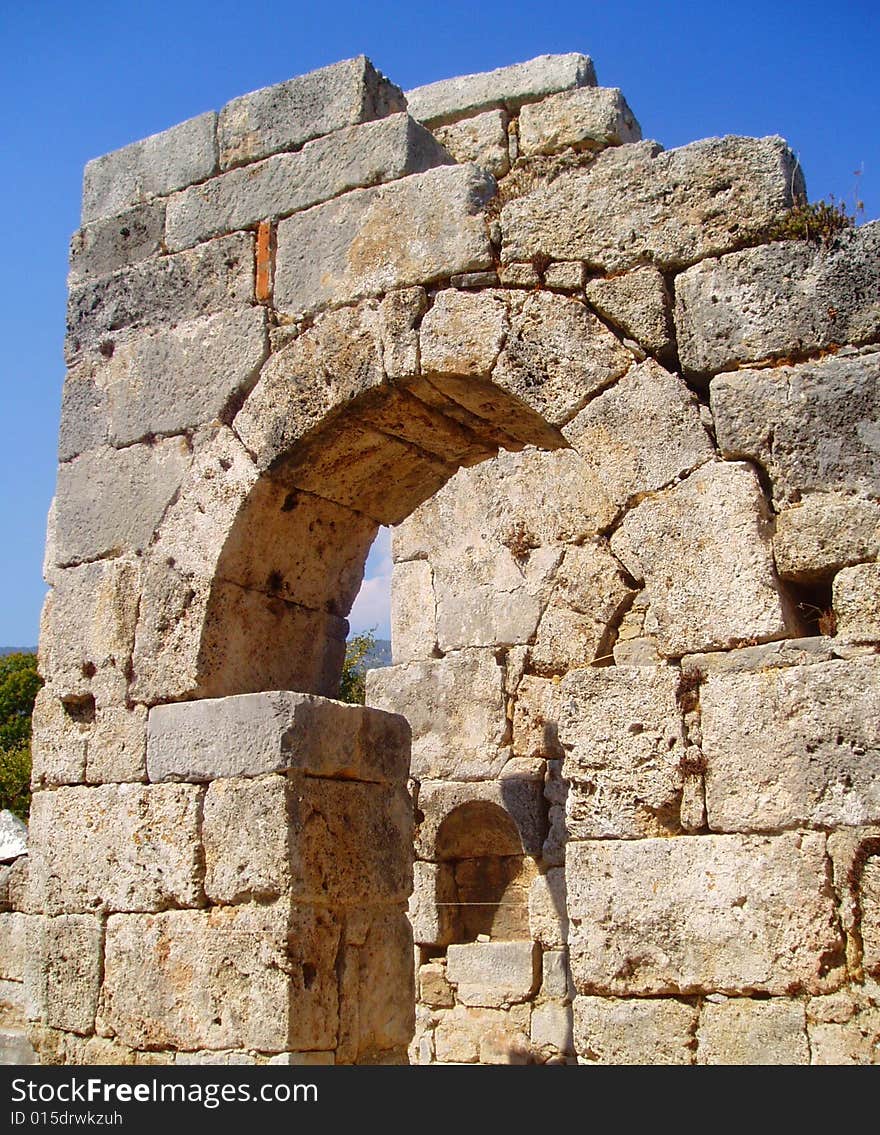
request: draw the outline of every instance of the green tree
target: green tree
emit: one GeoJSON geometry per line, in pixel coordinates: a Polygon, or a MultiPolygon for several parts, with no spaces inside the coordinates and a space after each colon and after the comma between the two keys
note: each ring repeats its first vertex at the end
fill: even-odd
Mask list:
{"type": "Polygon", "coordinates": [[[340,683],[339,699],[350,704],[365,704],[365,689],[366,659],[376,646],[375,628],[351,637],[346,644],[346,651],[340,683]]]}
{"type": "Polygon", "coordinates": [[[28,653],[13,653],[0,658],[0,809],[8,809],[23,819],[27,818],[30,802],[31,749],[31,717],[36,695],[43,683],[38,674],[36,656],[28,653]]]}

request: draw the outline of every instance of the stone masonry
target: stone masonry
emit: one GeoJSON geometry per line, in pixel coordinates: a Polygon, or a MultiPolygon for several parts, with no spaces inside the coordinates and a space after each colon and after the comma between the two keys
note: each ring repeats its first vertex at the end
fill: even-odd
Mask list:
{"type": "Polygon", "coordinates": [[[571,53],[401,92],[362,57],[265,89],[87,165],[81,230],[73,237],[59,473],[48,536],[30,849],[0,916],[5,983],[43,1063],[880,1063],[880,463],[880,225],[848,229],[824,244],[774,239],[774,227],[805,194],[798,164],[781,138],[717,137],[669,151],[646,139],[620,91],[598,86],[591,60],[571,53]],[[377,527],[394,526],[393,666],[369,675],[367,709],[336,702],[349,613],[377,527]]]}

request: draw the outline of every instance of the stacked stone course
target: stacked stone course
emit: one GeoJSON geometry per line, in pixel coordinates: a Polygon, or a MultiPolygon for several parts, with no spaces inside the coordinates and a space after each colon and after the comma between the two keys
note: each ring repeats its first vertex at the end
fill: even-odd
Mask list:
{"type": "Polygon", "coordinates": [[[23,972],[35,1045],[43,1062],[377,1062],[449,1062],[872,1063],[880,1051],[877,545],[878,225],[848,231],[828,247],[765,238],[804,190],[797,163],[782,140],[726,137],[667,151],[645,140],[620,91],[598,87],[589,59],[569,54],[401,93],[361,57],[260,92],[89,164],[81,230],[74,238],[58,489],[50,520],[40,661],[46,684],[36,707],[30,873],[2,932],[27,942],[23,972]],[[335,702],[349,614],[378,525],[394,530],[393,666],[369,675],[367,710],[335,702]]]}

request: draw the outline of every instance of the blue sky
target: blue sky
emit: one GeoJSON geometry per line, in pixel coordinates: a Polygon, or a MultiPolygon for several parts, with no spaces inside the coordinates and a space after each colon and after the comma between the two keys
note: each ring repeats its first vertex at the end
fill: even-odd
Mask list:
{"type": "MultiPolygon", "coordinates": [[[[2,131],[0,191],[4,254],[0,285],[0,373],[4,414],[0,506],[0,645],[35,644],[44,588],[40,576],[46,512],[53,492],[61,383],[67,246],[78,223],[82,167],[88,159],[158,131],[249,91],[362,52],[404,89],[453,75],[493,68],[549,52],[583,51],[593,57],[601,85],[621,87],[647,135],[670,147],[719,133],[782,134],[799,154],[813,200],[831,194],[852,204],[856,194],[865,202],[864,220],[880,217],[880,102],[876,65],[880,47],[880,3],[864,2],[669,3],[635,0],[524,3],[519,0],[300,3],[266,0],[154,3],[35,0],[0,0],[2,131]]],[[[372,557],[355,627],[378,625],[382,635],[388,561],[386,543],[372,557]]]]}

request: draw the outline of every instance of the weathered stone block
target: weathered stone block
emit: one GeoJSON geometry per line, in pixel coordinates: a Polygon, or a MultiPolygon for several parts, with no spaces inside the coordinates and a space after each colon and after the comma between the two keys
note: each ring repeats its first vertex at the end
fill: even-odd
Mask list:
{"type": "MultiPolygon", "coordinates": [[[[357,1023],[357,1062],[362,1064],[401,1063],[414,1031],[415,990],[412,933],[405,914],[402,910],[384,909],[375,912],[370,922],[364,942],[354,950],[346,945],[346,955],[355,954],[351,967],[356,973],[357,1023]]],[[[340,1020],[340,1032],[344,1033],[344,1021],[340,1020]]],[[[340,1006],[341,1019],[346,1007],[340,1006]]],[[[337,1063],[341,1061],[337,1050],[337,1063]]]]}
{"type": "Polygon", "coordinates": [[[666,657],[707,649],[730,647],[744,640],[766,640],[785,636],[794,618],[786,611],[774,574],[767,521],[768,509],[755,472],[743,464],[712,463],[704,466],[671,489],[648,499],[629,512],[611,539],[611,549],[636,580],[644,580],[649,599],[644,632],[656,637],[659,652],[666,657]]]}
{"type": "Polygon", "coordinates": [[[494,382],[529,405],[551,424],[561,426],[581,408],[588,397],[625,374],[632,363],[632,356],[579,299],[545,291],[530,295],[524,302],[521,313],[512,318],[510,331],[493,373],[494,382]]]}
{"type": "Polygon", "coordinates": [[[676,280],[676,322],[681,360],[687,370],[703,373],[734,369],[737,364],[781,356],[804,355],[834,345],[869,342],[880,330],[880,310],[875,299],[880,282],[880,224],[875,222],[838,235],[831,249],[803,241],[776,243],[745,250],[695,266],[676,280]]]}
{"type": "Polygon", "coordinates": [[[639,125],[619,90],[614,88],[583,87],[579,89],[561,92],[534,104],[523,107],[519,117],[519,142],[521,155],[552,154],[570,147],[587,150],[596,150],[610,146],[640,141],[642,135],[639,125]]]}
{"type": "Polygon", "coordinates": [[[489,268],[491,251],[481,209],[496,190],[491,176],[472,166],[446,167],[408,177],[386,186],[355,191],[279,222],[274,296],[279,310],[301,315],[331,303],[338,304],[462,272],[489,268]]]}
{"type": "Polygon", "coordinates": [[[536,876],[529,889],[529,923],[531,937],[545,948],[561,948],[567,943],[569,928],[564,868],[554,867],[542,874],[536,876]]]}
{"type": "Polygon", "coordinates": [[[158,910],[169,905],[198,906],[202,900],[199,830],[199,814],[202,791],[198,786],[121,784],[92,787],[64,788],[34,794],[30,825],[33,840],[25,909],[50,914],[73,912],[158,910]]]}
{"type": "Polygon", "coordinates": [[[566,548],[553,580],[552,595],[541,615],[531,653],[531,666],[539,673],[561,674],[574,667],[588,664],[604,653],[608,635],[634,594],[625,582],[619,564],[600,543],[587,543],[566,548]]]}
{"type": "Polygon", "coordinates": [[[454,1003],[454,993],[446,977],[446,966],[438,962],[434,962],[420,966],[418,973],[418,983],[419,1001],[434,1008],[451,1008],[454,1003]]]}
{"type": "Polygon", "coordinates": [[[835,576],[833,586],[833,604],[837,622],[837,634],[840,639],[851,642],[875,642],[880,640],[880,564],[871,563],[845,568],[835,576]]]}
{"type": "Polygon", "coordinates": [[[823,636],[788,639],[726,651],[693,654],[681,657],[682,674],[691,675],[698,671],[700,680],[710,675],[726,673],[747,673],[827,662],[838,656],[833,649],[834,639],[823,636]]]}
{"type": "Polygon", "coordinates": [[[529,1005],[519,1005],[507,1010],[471,1008],[460,1005],[442,1014],[435,1029],[434,1035],[437,1063],[527,1064],[532,1052],[528,1036],[529,1028],[529,1005]]]}
{"type": "Polygon", "coordinates": [[[572,671],[562,680],[559,737],[566,752],[562,775],[570,784],[566,808],[567,829],[572,839],[633,838],[662,835],[678,829],[678,809],[681,797],[680,763],[686,753],[681,715],[676,699],[678,671],[667,667],[610,667],[572,671]]]}
{"type": "Polygon", "coordinates": [[[671,297],[663,275],[654,267],[642,267],[607,279],[599,278],[588,281],[585,287],[586,299],[595,310],[653,355],[664,356],[673,344],[671,297]]]}
{"type": "Polygon", "coordinates": [[[556,259],[581,259],[602,272],[616,272],[648,262],[662,269],[677,269],[735,248],[783,214],[803,185],[796,159],[780,137],[755,139],[730,136],[700,141],[665,153],[650,141],[607,149],[585,170],[573,170],[554,179],[552,183],[506,205],[501,216],[504,262],[528,260],[539,254],[556,259]]]}
{"type": "Polygon", "coordinates": [[[570,843],[566,854],[566,877],[571,925],[569,944],[573,980],[579,992],[620,996],[695,993],[710,990],[732,993],[765,992],[779,994],[834,988],[841,976],[843,944],[827,876],[824,833],[802,832],[771,836],[703,836],[627,841],[570,843]]]}
{"type": "Polygon", "coordinates": [[[880,976],[880,856],[876,855],[867,856],[858,879],[858,911],[860,915],[859,928],[862,945],[862,965],[865,972],[875,977],[880,976]]]}
{"type": "Polygon", "coordinates": [[[452,124],[434,127],[432,133],[458,164],[472,162],[499,178],[505,176],[510,168],[510,160],[508,144],[508,116],[503,110],[492,110],[452,124]]]}
{"type": "Polygon", "coordinates": [[[70,359],[83,351],[112,350],[116,332],[128,327],[163,326],[251,303],[254,296],[254,236],[250,233],[238,233],[205,244],[182,253],[155,258],[74,287],[71,291],[68,305],[66,353],[70,359]]]}
{"type": "Polygon", "coordinates": [[[120,706],[110,706],[96,710],[94,729],[90,733],[86,762],[85,783],[94,784],[121,782],[141,782],[146,780],[146,746],[147,710],[145,706],[135,705],[131,709],[120,706]]]}
{"type": "Polygon", "coordinates": [[[423,318],[420,329],[420,349],[422,370],[425,374],[440,373],[481,376],[489,375],[507,335],[509,327],[509,301],[505,291],[491,289],[482,292],[470,293],[448,289],[438,293],[430,309],[423,318]]]}
{"type": "Polygon", "coordinates": [[[617,1065],[689,1065],[693,1063],[693,1038],[697,1022],[697,1010],[693,1006],[670,999],[617,1000],[598,997],[577,997],[573,1004],[575,1046],[581,1063],[617,1065]]]}
{"type": "Polygon", "coordinates": [[[505,746],[506,724],[502,671],[491,650],[454,651],[442,659],[407,663],[370,671],[367,675],[367,703],[380,709],[402,713],[412,728],[412,775],[417,779],[445,777],[461,780],[478,780],[497,776],[510,753],[505,746]]]}
{"type": "Polygon", "coordinates": [[[222,903],[263,900],[290,893],[298,899],[352,904],[399,902],[407,898],[412,886],[412,812],[407,794],[378,785],[275,775],[255,780],[225,779],[211,782],[205,796],[203,830],[206,869],[205,888],[209,899],[222,903]],[[232,842],[230,832],[240,833],[232,842]]]}
{"type": "Polygon", "coordinates": [[[26,952],[25,979],[32,1019],[51,1027],[83,1034],[93,1031],[102,975],[103,930],[99,919],[83,915],[62,915],[56,918],[27,918],[25,925],[26,952]]]}
{"type": "Polygon", "coordinates": [[[880,456],[871,435],[880,404],[880,352],[859,356],[833,356],[797,365],[755,370],[741,370],[714,378],[709,390],[719,445],[725,457],[750,459],[762,465],[772,481],[774,500],[783,506],[796,502],[804,492],[853,491],[876,497],[880,488],[880,456]]]}
{"type": "Polygon", "coordinates": [[[570,88],[595,85],[595,74],[590,57],[575,53],[560,55],[543,55],[526,62],[486,72],[436,82],[408,91],[406,95],[409,112],[420,121],[433,124],[458,119],[493,106],[503,105],[510,109],[540,99],[549,94],[570,88]]]}
{"type": "Polygon", "coordinates": [[[427,309],[427,295],[421,286],[393,291],[382,300],[379,306],[379,322],[383,361],[383,367],[386,377],[393,380],[417,374],[419,370],[419,333],[415,326],[427,309]]]}
{"type": "Polygon", "coordinates": [[[527,1000],[537,990],[539,969],[537,952],[532,941],[498,941],[449,945],[447,952],[447,979],[455,986],[458,1000],[463,1004],[480,1007],[499,1007],[527,1000]]]}
{"type": "Polygon", "coordinates": [[[452,904],[457,898],[452,871],[448,865],[417,861],[413,865],[413,891],[409,901],[408,914],[412,927],[414,941],[419,944],[446,946],[454,938],[455,920],[452,904]]]}
{"type": "Polygon", "coordinates": [[[110,420],[110,442],[122,447],[149,436],[180,433],[219,418],[231,401],[251,388],[268,351],[266,312],[260,307],[217,314],[185,322],[166,330],[143,334],[117,342],[112,358],[98,371],[96,378],[106,391],[110,420]]]}
{"type": "Polygon", "coordinates": [[[863,497],[832,493],[809,493],[795,506],[781,510],[777,517],[773,545],[777,570],[782,578],[809,582],[829,577],[843,567],[880,557],[880,503],[863,497]]]}
{"type": "Polygon", "coordinates": [[[228,777],[258,776],[272,772],[298,770],[315,777],[332,777],[403,785],[408,772],[409,726],[399,715],[286,690],[239,695],[152,707],[148,718],[147,769],[151,780],[212,780],[228,777]]]}
{"type": "Polygon", "coordinates": [[[131,552],[140,553],[147,547],[172,497],[178,489],[190,465],[191,457],[189,445],[185,438],[170,438],[151,445],[133,445],[120,450],[104,448],[88,452],[59,467],[57,493],[57,534],[56,555],[60,566],[131,552]]]}
{"type": "Polygon", "coordinates": [[[564,433],[596,475],[615,504],[621,509],[638,495],[660,489],[714,457],[714,447],[701,421],[696,399],[678,376],[669,373],[652,359],[634,367],[611,388],[592,400],[564,429],[564,433]],[[663,437],[663,445],[656,444],[657,437],[663,437]]]}
{"type": "Polygon", "coordinates": [[[162,251],[162,244],[165,220],[165,202],[153,202],[149,204],[138,205],[118,215],[86,225],[71,238],[69,283],[74,283],[86,278],[106,275],[122,267],[137,263],[162,251]]]}
{"type": "Polygon", "coordinates": [[[436,649],[437,637],[432,569],[428,561],[410,561],[396,565],[392,577],[391,604],[391,621],[393,630],[392,649],[392,660],[395,664],[432,658],[436,649]]]}
{"type": "Polygon", "coordinates": [[[244,164],[283,150],[295,150],[310,140],[351,125],[384,117],[389,114],[406,109],[406,101],[401,91],[381,75],[367,58],[362,55],[311,72],[276,85],[260,89],[232,100],[220,113],[218,131],[221,168],[244,164]]]}
{"type": "MultiPolygon", "coordinates": [[[[468,857],[481,854],[480,849],[493,834],[487,824],[495,824],[506,842],[511,836],[511,820],[523,852],[534,857],[540,856],[547,825],[542,780],[524,777],[503,777],[499,779],[474,782],[423,781],[419,788],[418,807],[425,817],[420,821],[416,834],[416,854],[420,859],[435,860],[445,854],[443,822],[459,808],[469,808],[472,814],[481,818],[485,826],[476,825],[473,833],[475,849],[461,848],[459,854],[468,857]],[[438,849],[438,833],[441,845],[438,849]]],[[[519,847],[510,849],[512,854],[519,851],[519,847]]]]}
{"type": "Polygon", "coordinates": [[[104,983],[98,1027],[133,1047],[195,1050],[254,1049],[267,1052],[318,1046],[326,1050],[334,1047],[337,1027],[337,981],[334,965],[339,943],[339,923],[331,912],[281,903],[214,908],[208,911],[173,911],[151,915],[111,916],[107,925],[104,983]],[[131,972],[138,972],[138,982],[131,981],[131,972]]]}
{"type": "Polygon", "coordinates": [[[572,1020],[572,1007],[549,1002],[534,1007],[531,1015],[530,1034],[532,1045],[539,1049],[548,1049],[565,1054],[573,1052],[572,1020]]]}
{"type": "Polygon", "coordinates": [[[542,957],[542,971],[541,992],[545,997],[566,998],[570,996],[572,992],[570,985],[568,966],[568,955],[566,949],[544,950],[542,957]]]}
{"type": "Polygon", "coordinates": [[[578,291],[583,287],[584,279],[584,264],[579,261],[561,261],[549,265],[544,272],[544,285],[549,288],[573,291],[578,291]]]}
{"type": "Polygon", "coordinates": [[[713,1065],[802,1065],[811,1063],[807,1038],[805,1012],[802,1003],[776,998],[765,1001],[738,998],[717,1004],[707,1002],[702,1006],[697,1034],[697,1064],[713,1065]]]}
{"type": "Polygon", "coordinates": [[[8,911],[0,914],[0,979],[7,982],[23,982],[25,978],[25,966],[26,958],[25,935],[27,916],[19,913],[8,911]]]}
{"type": "MultiPolygon", "coordinates": [[[[88,720],[89,712],[77,712],[81,707],[75,704],[66,706],[55,691],[45,686],[37,693],[32,714],[32,786],[38,787],[83,783],[85,778],[86,750],[91,729],[88,720]]],[[[46,669],[46,649],[42,666],[46,669]]],[[[74,671],[74,680],[82,677],[74,671]]]]}
{"type": "Polygon", "coordinates": [[[132,206],[156,196],[162,196],[211,176],[217,165],[216,127],[217,115],[211,111],[88,162],[84,172],[82,218],[84,224],[120,213],[132,206]]]}
{"type": "Polygon", "coordinates": [[[702,747],[707,764],[706,797],[709,828],[718,831],[757,831],[802,826],[856,825],[880,821],[880,659],[866,658],[758,672],[712,675],[701,689],[702,747]]]}
{"type": "Polygon", "coordinates": [[[306,144],[298,153],[278,154],[245,169],[234,170],[169,198],[165,242],[172,253],[213,237],[252,226],[258,222],[285,216],[336,197],[354,188],[380,184],[451,162],[447,153],[428,131],[404,113],[346,128],[306,144]]]}
{"type": "MultiPolygon", "coordinates": [[[[45,601],[41,623],[40,668],[54,695],[68,704],[68,713],[86,725],[94,708],[88,698],[103,706],[124,700],[133,645],[140,579],[139,564],[133,559],[120,557],[112,560],[85,564],[57,573],[55,585],[45,601]]],[[[54,722],[44,719],[42,701],[35,726],[49,748],[45,755],[57,772],[64,771],[65,779],[80,768],[80,750],[65,719],[59,720],[57,707],[50,712],[54,722]],[[55,728],[61,729],[64,739],[52,740],[55,728]]],[[[37,741],[41,761],[43,739],[37,741]]]]}
{"type": "Polygon", "coordinates": [[[516,755],[522,757],[556,758],[562,756],[558,735],[558,723],[560,704],[560,685],[557,679],[543,678],[529,674],[524,676],[517,687],[513,715],[513,748],[516,755]]]}

